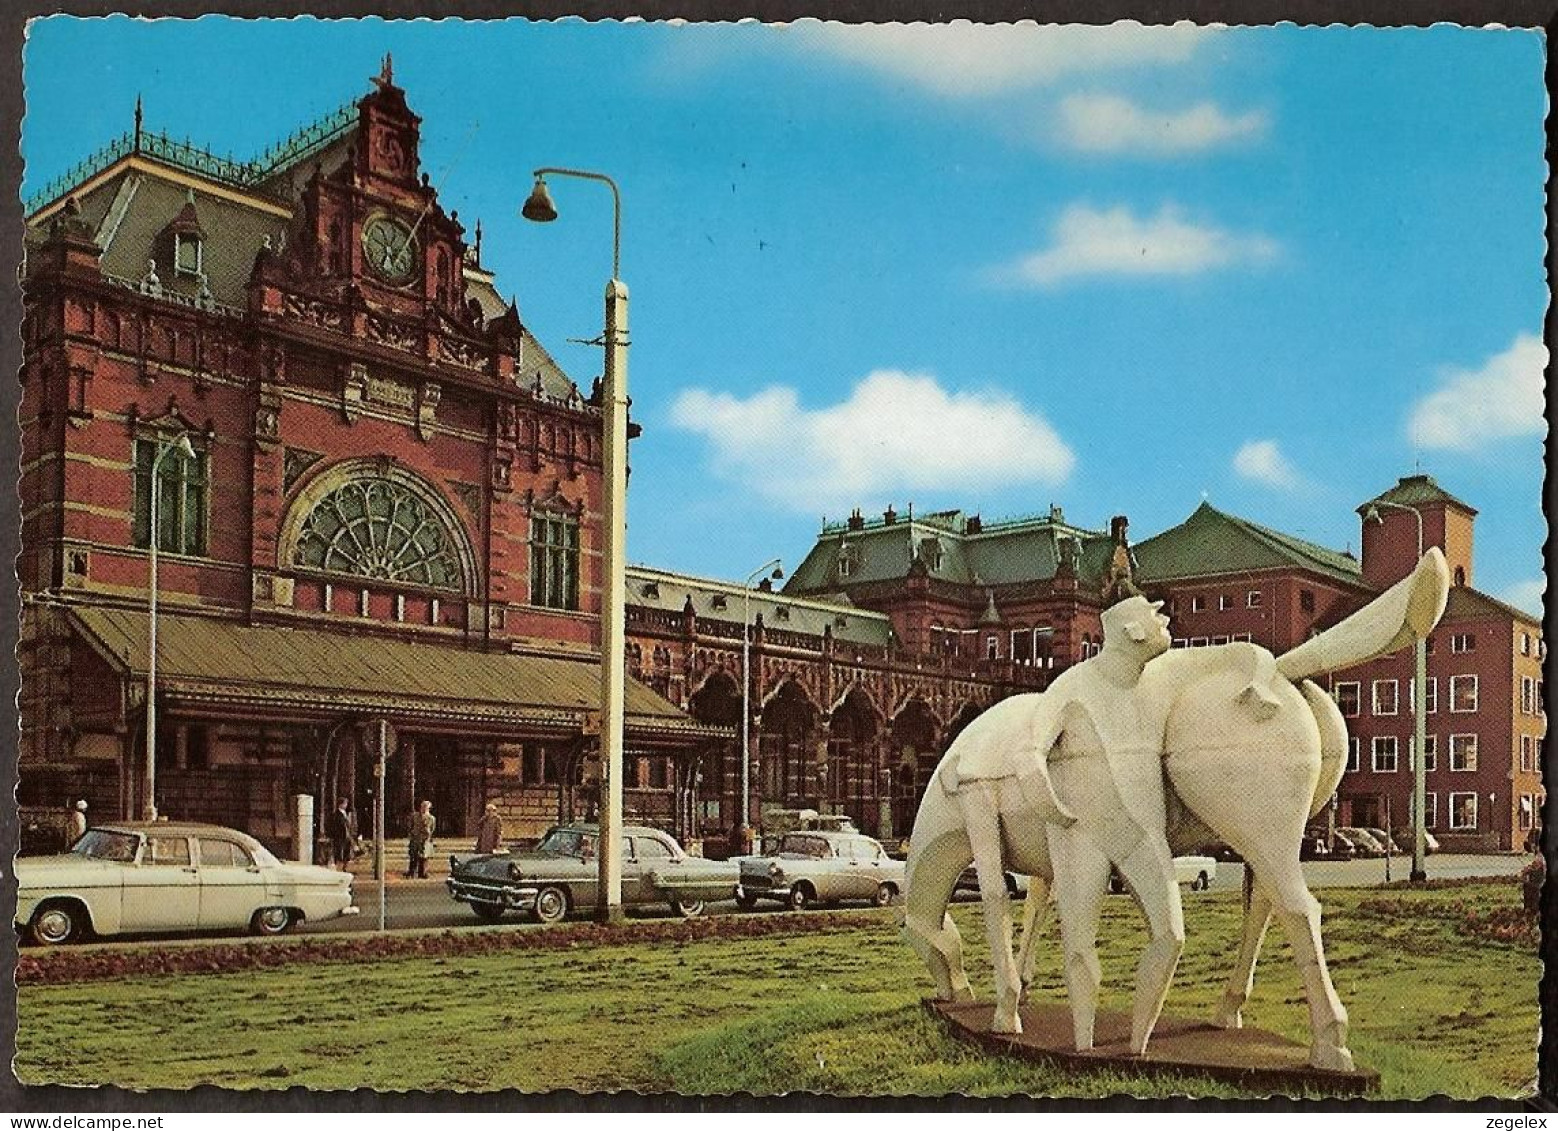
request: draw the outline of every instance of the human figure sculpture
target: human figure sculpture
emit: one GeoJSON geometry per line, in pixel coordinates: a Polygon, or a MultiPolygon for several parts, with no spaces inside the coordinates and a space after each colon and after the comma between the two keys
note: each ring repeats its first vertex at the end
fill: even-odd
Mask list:
{"type": "MultiPolygon", "coordinates": [[[[1020,968],[1019,984],[1031,980],[1035,939],[1054,886],[1077,1048],[1089,1048],[1098,974],[1093,942],[1104,883],[1092,884],[1099,848],[1111,861],[1123,845],[1097,828],[1126,807],[1134,824],[1160,813],[1160,837],[1171,849],[1218,837],[1244,855],[1253,883],[1238,960],[1213,1018],[1218,1025],[1238,1028],[1267,924],[1274,913],[1290,941],[1308,999],[1312,1034],[1311,1065],[1348,1071],[1347,1016],[1326,972],[1318,906],[1303,881],[1298,857],[1304,824],[1324,806],[1345,769],[1347,732],[1335,704],[1308,676],[1357,664],[1427,635],[1444,611],[1449,575],[1441,551],[1430,549],[1412,574],[1345,621],[1278,658],[1251,643],[1169,652],[1144,663],[1126,719],[1154,737],[1159,769],[1155,784],[1142,759],[1107,750],[1122,732],[1120,723],[1098,733],[1106,756],[1089,760],[1075,709],[1057,731],[1030,723],[1068,712],[1043,700],[1063,691],[1068,704],[1077,683],[1061,677],[1046,693],[1007,699],[974,721],[954,743],[927,791],[911,839],[905,898],[905,934],[931,970],[940,1000],[971,1000],[957,932],[945,910],[958,875],[972,857],[978,870],[998,985],[994,1030],[1019,1032],[1010,975],[1020,968]],[[1020,967],[1010,959],[1010,932],[995,921],[1007,913],[1001,866],[1032,875],[1020,967]],[[1108,768],[1108,775],[1080,773],[1067,764],[1108,768]]],[[[1173,971],[1161,927],[1161,882],[1140,866],[1123,873],[1154,934],[1138,972],[1130,1050],[1143,1054],[1173,971]]],[[[1109,615],[1142,599],[1132,597],[1106,612],[1104,656],[1124,622],[1109,615]]],[[[1065,674],[1091,672],[1091,660],[1065,674]]]]}

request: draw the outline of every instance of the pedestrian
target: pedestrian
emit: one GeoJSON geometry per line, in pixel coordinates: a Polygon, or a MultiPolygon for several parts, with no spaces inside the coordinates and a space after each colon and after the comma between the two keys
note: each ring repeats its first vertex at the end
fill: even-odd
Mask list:
{"type": "Polygon", "coordinates": [[[436,828],[436,819],[432,812],[430,801],[424,800],[419,803],[417,811],[412,814],[408,842],[408,867],[405,878],[427,878],[427,858],[434,850],[433,836],[436,828]]]}
{"type": "Polygon", "coordinates": [[[343,870],[347,869],[352,858],[355,838],[354,821],[347,798],[341,797],[337,806],[327,817],[325,830],[330,846],[331,864],[343,870]]]}
{"type": "Polygon", "coordinates": [[[476,853],[494,853],[502,843],[503,823],[496,804],[492,802],[488,802],[478,828],[475,849],[476,853]]]}
{"type": "Polygon", "coordinates": [[[84,835],[88,827],[86,813],[89,806],[85,799],[77,801],[69,814],[68,841],[71,846],[84,835]]]}

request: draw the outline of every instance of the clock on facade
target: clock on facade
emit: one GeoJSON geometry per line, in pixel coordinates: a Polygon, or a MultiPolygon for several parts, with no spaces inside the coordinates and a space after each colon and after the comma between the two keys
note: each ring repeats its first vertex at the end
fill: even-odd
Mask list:
{"type": "Polygon", "coordinates": [[[399,220],[382,214],[371,217],[364,225],[362,240],[367,266],[372,273],[392,283],[404,283],[412,277],[414,270],[415,248],[411,229],[399,220]]]}

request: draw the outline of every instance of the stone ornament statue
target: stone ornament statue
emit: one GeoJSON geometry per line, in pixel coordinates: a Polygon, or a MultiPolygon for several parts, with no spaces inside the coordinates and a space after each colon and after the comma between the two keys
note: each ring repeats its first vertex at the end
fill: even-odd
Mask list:
{"type": "Polygon", "coordinates": [[[1274,913],[1295,951],[1310,1009],[1312,1066],[1350,1071],[1346,1014],[1326,973],[1318,906],[1301,878],[1299,851],[1305,823],[1325,805],[1346,767],[1347,732],[1338,708],[1308,676],[1366,661],[1429,633],[1443,612],[1450,578],[1441,552],[1429,550],[1412,574],[1345,621],[1278,658],[1252,643],[1168,651],[1167,619],[1141,596],[1128,597],[1104,612],[1104,648],[1039,694],[1015,696],[990,708],[958,736],[926,789],[910,840],[903,930],[932,973],[941,1000],[972,1000],[957,930],[945,912],[958,876],[972,859],[978,874],[996,981],[995,1032],[1021,1032],[1017,1007],[1033,968],[1035,940],[1052,891],[1058,912],[1075,1047],[1091,1049],[1100,975],[1094,942],[1110,864],[1120,869],[1148,923],[1149,942],[1138,965],[1130,1050],[1143,1055],[1165,998],[1185,936],[1172,864],[1173,849],[1218,838],[1242,853],[1254,881],[1238,961],[1213,1020],[1222,1027],[1238,1027],[1266,926],[1274,913]],[[1006,870],[1031,875],[1020,966],[1012,957],[1006,870]]]}

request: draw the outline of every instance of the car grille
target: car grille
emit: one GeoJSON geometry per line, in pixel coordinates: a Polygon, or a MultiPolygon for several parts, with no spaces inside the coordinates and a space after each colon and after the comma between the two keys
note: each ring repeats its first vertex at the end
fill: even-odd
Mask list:
{"type": "Polygon", "coordinates": [[[759,890],[769,890],[774,886],[771,876],[765,875],[742,876],[740,882],[743,889],[748,891],[759,890]]]}

